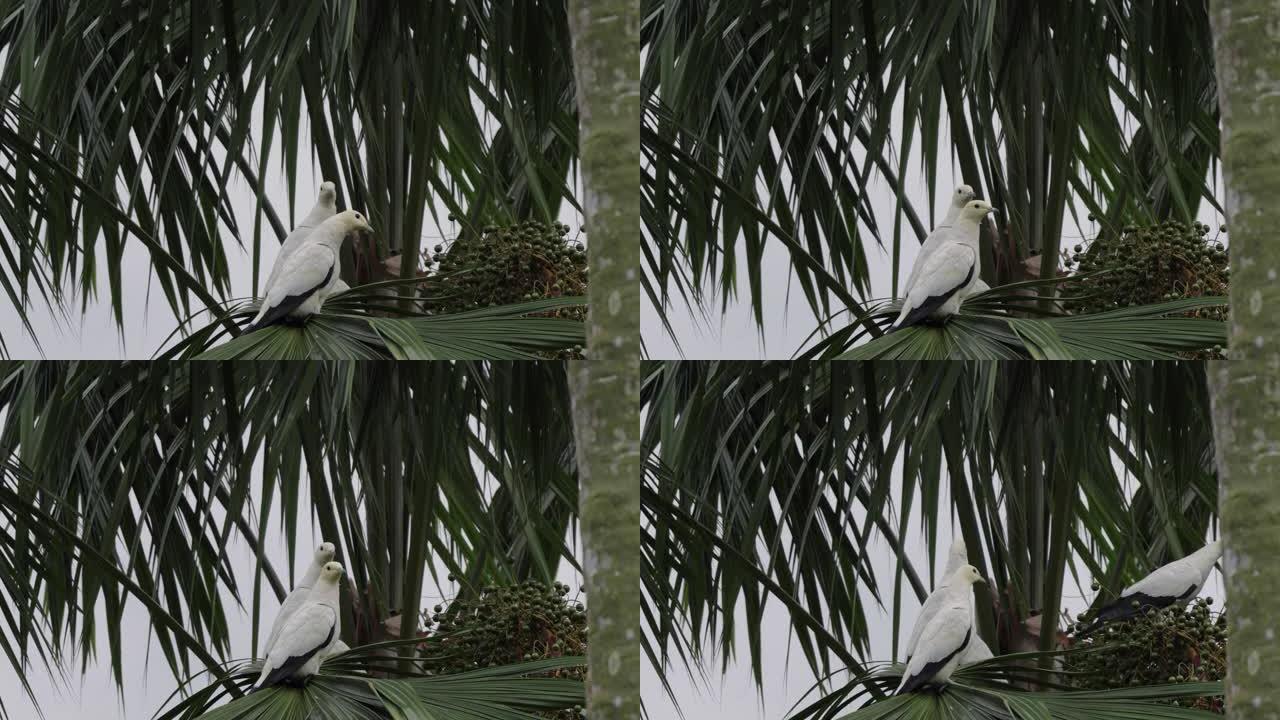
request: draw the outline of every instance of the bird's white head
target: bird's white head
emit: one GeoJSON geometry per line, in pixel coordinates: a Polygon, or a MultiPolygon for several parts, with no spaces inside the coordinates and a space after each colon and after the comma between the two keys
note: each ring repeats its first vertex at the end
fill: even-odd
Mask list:
{"type": "Polygon", "coordinates": [[[975,197],[975,191],[970,185],[964,184],[960,184],[956,189],[953,195],[953,205],[957,207],[963,207],[975,197]]]}
{"type": "Polygon", "coordinates": [[[963,218],[977,222],[981,220],[990,213],[995,212],[995,208],[985,201],[981,200],[972,200],[965,204],[960,216],[963,218]]]}
{"type": "Polygon", "coordinates": [[[325,181],[320,185],[319,200],[322,204],[333,205],[336,201],[336,185],[330,181],[325,181]]]}
{"type": "Polygon", "coordinates": [[[984,583],[985,581],[976,567],[966,564],[958,568],[953,575],[951,584],[954,586],[968,586],[977,583],[984,583]]]}
{"type": "Polygon", "coordinates": [[[344,217],[347,225],[348,232],[353,232],[372,233],[373,229],[370,224],[367,217],[363,213],[352,210],[348,210],[335,217],[344,217]]]}
{"type": "Polygon", "coordinates": [[[317,563],[322,565],[331,561],[335,555],[336,551],[334,544],[327,542],[322,542],[316,549],[314,558],[317,563]]]}
{"type": "Polygon", "coordinates": [[[339,563],[331,561],[325,564],[322,569],[321,575],[321,579],[328,583],[337,584],[345,572],[343,566],[339,563]]]}
{"type": "Polygon", "coordinates": [[[322,242],[337,250],[349,235],[358,233],[363,234],[369,234],[373,232],[366,215],[358,211],[348,210],[330,217],[317,228],[317,241],[322,242]]]}

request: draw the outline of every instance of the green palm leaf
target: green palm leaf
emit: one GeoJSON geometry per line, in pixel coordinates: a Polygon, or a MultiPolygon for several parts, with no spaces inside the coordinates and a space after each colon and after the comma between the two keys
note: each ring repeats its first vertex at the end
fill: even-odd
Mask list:
{"type": "MultiPolygon", "coordinates": [[[[566,710],[582,706],[585,701],[583,681],[571,678],[546,676],[560,670],[582,668],[586,659],[569,657],[486,668],[460,674],[432,675],[390,679],[359,673],[322,670],[303,688],[279,686],[267,688],[214,707],[216,696],[201,690],[157,717],[161,720],[235,720],[255,718],[286,718],[328,720],[412,720],[424,717],[439,720],[536,720],[546,711],[566,710]]],[[[251,667],[238,676],[246,689],[256,677],[251,667]]]]}
{"type": "Polygon", "coordinates": [[[1075,720],[1079,718],[1120,718],[1149,717],[1186,720],[1216,718],[1218,714],[1171,705],[1169,700],[1220,697],[1223,693],[1222,682],[1200,682],[1124,688],[1102,691],[1074,689],[1067,673],[1038,674],[1027,666],[1047,660],[1052,664],[1067,654],[1091,651],[1078,649],[1062,651],[1013,653],[956,669],[947,688],[939,692],[932,688],[893,697],[905,669],[902,664],[881,665],[868,672],[862,672],[841,686],[827,688],[824,682],[816,685],[805,695],[820,694],[820,698],[790,713],[787,720],[865,720],[869,718],[960,718],[981,717],[996,720],[1075,720]],[[846,711],[860,703],[862,707],[850,713],[846,711]]]}
{"type": "MultiPolygon", "coordinates": [[[[1227,305],[1226,297],[1205,297],[1124,308],[1091,315],[1045,315],[1041,317],[1018,317],[1011,313],[1024,313],[1027,308],[1025,297],[1003,302],[992,300],[967,306],[941,326],[914,326],[875,337],[861,345],[849,346],[868,335],[864,332],[838,332],[805,353],[806,357],[832,357],[845,360],[992,360],[1025,359],[1050,360],[1112,360],[1178,359],[1181,354],[1226,348],[1226,322],[1208,317],[1182,317],[1187,313],[1227,305]]],[[[895,304],[874,310],[866,316],[892,322],[900,306],[895,304]]]]}
{"type": "Polygon", "coordinates": [[[585,346],[585,326],[580,320],[529,316],[584,306],[586,298],[567,297],[541,300],[445,315],[406,314],[402,317],[381,317],[365,309],[369,306],[353,302],[334,305],[311,317],[302,327],[275,325],[213,345],[227,334],[221,322],[228,317],[247,322],[257,313],[256,305],[239,306],[214,323],[195,332],[164,353],[162,357],[207,360],[367,360],[390,359],[417,360],[454,359],[539,359],[538,352],[553,353],[585,346]]]}

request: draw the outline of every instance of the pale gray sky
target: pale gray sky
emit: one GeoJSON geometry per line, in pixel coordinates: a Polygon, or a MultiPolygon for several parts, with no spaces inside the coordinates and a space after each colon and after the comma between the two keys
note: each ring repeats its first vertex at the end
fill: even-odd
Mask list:
{"type": "MultiPolygon", "coordinates": [[[[721,673],[719,656],[709,659],[704,668],[710,683],[691,678],[679,661],[667,674],[686,720],[780,720],[789,715],[798,701],[813,702],[819,695],[804,696],[818,679],[810,672],[801,647],[791,636],[791,618],[785,607],[773,599],[768,603],[761,626],[764,685],[758,690],[751,672],[745,632],[746,616],[742,602],[735,609],[741,653],[730,661],[727,672],[721,673]]],[[[885,609],[867,606],[871,652],[866,661],[888,661],[892,659],[892,595],[884,596],[885,609]]],[[[642,666],[642,696],[651,720],[679,720],[680,714],[663,689],[660,678],[647,660],[642,666]]],[[[1068,573],[1063,592],[1063,610],[1073,616],[1087,608],[1095,593],[1089,588],[1093,578],[1084,570],[1078,587],[1068,573]]],[[[906,549],[927,585],[927,546],[917,511],[911,520],[906,549]]],[[[895,554],[878,534],[874,534],[870,559],[877,577],[890,578],[896,570],[895,554]]],[[[933,571],[941,574],[952,535],[952,517],[938,517],[938,555],[933,571]]],[[[907,634],[921,606],[905,582],[902,603],[902,632],[907,634]]],[[[1215,568],[1202,595],[1216,598],[1215,608],[1220,608],[1224,597],[1221,574],[1215,568]]],[[[892,495],[896,497],[901,484],[901,464],[895,465],[892,495]]],[[[857,523],[864,521],[865,513],[855,512],[857,523]]],[[[899,637],[899,656],[905,640],[899,637]]],[[[848,678],[834,680],[838,686],[848,678]]]]}
{"type": "MultiPolygon", "coordinates": [[[[122,695],[111,677],[106,635],[99,631],[97,645],[101,649],[97,660],[91,660],[83,676],[79,671],[79,657],[70,660],[65,680],[33,665],[27,673],[44,716],[49,720],[133,720],[150,717],[165,704],[177,686],[158,644],[151,635],[148,611],[139,602],[131,599],[120,621],[125,673],[122,695]]],[[[12,720],[34,719],[38,715],[6,661],[0,660],[0,694],[12,720]]],[[[252,617],[248,608],[239,613],[229,593],[223,592],[234,658],[246,658],[251,655],[252,617]]],[[[300,556],[294,577],[301,576],[310,560],[309,549],[322,542],[318,528],[311,526],[309,503],[304,500],[298,504],[299,527],[296,541],[300,556]]],[[[247,582],[251,581],[257,562],[251,548],[234,533],[227,553],[236,577],[247,582]]],[[[434,554],[428,562],[437,564],[444,587],[434,586],[428,573],[419,606],[425,609],[457,594],[457,585],[444,580],[449,572],[434,554]]],[[[274,525],[273,534],[264,538],[268,555],[287,586],[289,582],[287,556],[282,528],[274,525]]],[[[259,644],[268,630],[280,604],[264,583],[259,644]]],[[[583,579],[566,561],[561,563],[558,579],[573,588],[572,598],[583,579]]],[[[260,497],[261,462],[254,466],[253,497],[260,497]]],[[[100,603],[96,611],[99,628],[105,628],[109,619],[100,603]]],[[[581,547],[575,534],[572,547],[581,547]]],[[[200,663],[192,657],[193,667],[199,669],[200,663]]],[[[1,590],[0,601],[8,601],[1,590]]],[[[243,599],[251,604],[251,594],[243,599]]],[[[473,462],[482,473],[483,466],[473,462]]]]}

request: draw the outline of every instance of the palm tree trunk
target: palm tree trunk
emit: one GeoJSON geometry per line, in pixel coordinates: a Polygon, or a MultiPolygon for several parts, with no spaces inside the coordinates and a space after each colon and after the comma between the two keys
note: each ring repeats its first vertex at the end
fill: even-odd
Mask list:
{"type": "Polygon", "coordinates": [[[1228,671],[1224,686],[1228,717],[1234,720],[1249,720],[1274,717],[1280,706],[1280,675],[1264,670],[1280,664],[1280,649],[1272,636],[1271,621],[1280,611],[1280,581],[1273,562],[1265,560],[1280,554],[1280,537],[1275,530],[1280,524],[1280,486],[1275,479],[1280,473],[1280,400],[1259,385],[1275,381],[1262,362],[1234,361],[1209,362],[1208,373],[1213,403],[1219,485],[1219,511],[1225,548],[1223,566],[1229,615],[1228,671]]]}
{"type": "Polygon", "coordinates": [[[1222,131],[1222,155],[1231,243],[1231,316],[1229,334],[1231,362],[1212,363],[1208,373],[1214,401],[1216,452],[1220,479],[1219,508],[1226,548],[1224,556],[1225,587],[1230,613],[1226,699],[1228,717],[1240,720],[1273,717],[1280,712],[1280,675],[1269,669],[1280,663],[1280,648],[1273,639],[1270,620],[1280,614],[1280,575],[1271,559],[1280,553],[1280,484],[1280,397],[1273,386],[1280,361],[1280,312],[1280,284],[1275,281],[1280,252],[1273,235],[1280,218],[1275,201],[1280,195],[1280,145],[1275,120],[1280,113],[1280,10],[1269,0],[1213,0],[1211,7],[1222,131]]]}
{"type": "Polygon", "coordinates": [[[587,353],[591,361],[575,363],[571,370],[577,455],[580,481],[580,508],[590,640],[589,649],[588,718],[638,719],[640,715],[639,645],[639,338],[639,116],[639,15],[636,0],[571,0],[569,8],[578,102],[581,157],[591,279],[587,353]]]}

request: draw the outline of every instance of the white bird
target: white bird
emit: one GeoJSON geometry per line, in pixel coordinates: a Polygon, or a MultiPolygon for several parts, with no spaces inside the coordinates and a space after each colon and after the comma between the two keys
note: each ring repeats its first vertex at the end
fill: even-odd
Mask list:
{"type": "Polygon", "coordinates": [[[311,590],[315,585],[324,565],[332,560],[335,554],[335,546],[328,542],[322,542],[314,552],[312,562],[297,585],[291,590],[285,599],[274,621],[264,648],[264,656],[269,654],[282,629],[288,620],[305,602],[311,590]]]}
{"type": "MultiPolygon", "coordinates": [[[[957,537],[952,544],[943,575],[943,582],[927,597],[919,615],[913,626],[906,648],[906,657],[909,662],[914,653],[923,630],[942,605],[946,596],[947,582],[961,567],[968,564],[966,547],[962,537],[957,537]]],[[[981,638],[975,635],[960,656],[960,666],[971,665],[994,657],[993,653],[981,638]]]]}
{"type": "Polygon", "coordinates": [[[338,584],[344,572],[342,565],[334,561],[324,565],[316,584],[301,607],[290,617],[265,661],[254,689],[257,690],[284,682],[304,681],[318,672],[322,659],[330,653],[339,641],[340,625],[338,584]]]}
{"type": "Polygon", "coordinates": [[[961,656],[974,638],[972,598],[972,584],[983,581],[977,569],[971,565],[963,565],[946,581],[944,598],[936,613],[923,629],[915,653],[907,663],[906,670],[895,694],[912,692],[928,684],[944,685],[959,665],[961,656]]]}
{"type": "MultiPolygon", "coordinates": [[[[916,258],[904,288],[904,296],[910,292],[926,260],[943,242],[940,235],[932,231],[926,238],[916,258]]],[[[951,202],[942,221],[937,227],[949,226],[953,224],[966,204],[975,198],[975,193],[972,187],[966,184],[961,184],[955,190],[951,198],[951,202]]]]}
{"type": "Polygon", "coordinates": [[[288,235],[274,261],[272,269],[263,288],[270,288],[284,266],[287,259],[303,245],[321,223],[336,214],[336,185],[332,182],[326,181],[321,184],[317,202],[303,219],[288,235]]]}
{"type": "Polygon", "coordinates": [[[372,232],[372,228],[361,213],[349,210],[325,220],[315,229],[306,243],[289,257],[274,283],[268,287],[258,314],[245,332],[251,332],[276,323],[302,320],[319,311],[325,298],[331,293],[339,280],[339,253],[345,237],[355,231],[372,232]]]}
{"type": "Polygon", "coordinates": [[[975,200],[965,205],[953,225],[936,227],[930,237],[941,236],[941,243],[925,262],[915,284],[906,295],[899,315],[891,331],[933,319],[944,319],[958,312],[961,301],[971,293],[978,279],[979,265],[978,233],[980,220],[995,209],[985,201],[975,200]]]}
{"type": "Polygon", "coordinates": [[[1185,605],[1199,593],[1222,552],[1222,541],[1217,540],[1182,558],[1162,566],[1123,590],[1118,598],[1098,611],[1094,623],[1077,633],[1082,635],[1090,633],[1106,622],[1128,618],[1140,614],[1145,607],[1161,608],[1173,605],[1185,605]]]}
{"type": "Polygon", "coordinates": [[[341,640],[337,640],[332,647],[327,649],[322,654],[321,661],[347,652],[351,649],[346,643],[341,640]]]}
{"type": "Polygon", "coordinates": [[[949,581],[959,568],[968,564],[967,555],[967,550],[962,537],[957,537],[953,542],[948,555],[948,560],[943,575],[943,581],[928,595],[914,624],[906,648],[906,655],[908,662],[914,653],[921,634],[928,623],[935,615],[945,601],[949,581]]]}

